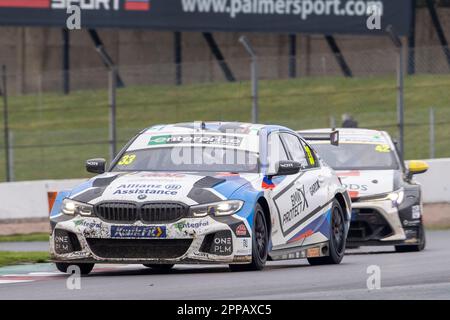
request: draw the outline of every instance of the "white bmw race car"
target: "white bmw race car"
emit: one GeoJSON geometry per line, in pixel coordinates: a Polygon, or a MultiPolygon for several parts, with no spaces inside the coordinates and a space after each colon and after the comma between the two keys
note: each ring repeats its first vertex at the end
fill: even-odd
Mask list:
{"type": "Polygon", "coordinates": [[[371,245],[393,245],[399,252],[412,251],[422,251],[425,247],[425,230],[423,226],[422,216],[423,206],[422,201],[421,186],[414,181],[413,176],[427,171],[428,165],[422,161],[410,161],[407,169],[401,160],[394,144],[388,133],[379,130],[350,129],[339,129],[339,146],[332,146],[321,141],[314,141],[314,135],[330,134],[330,129],[308,130],[299,133],[310,141],[320,155],[330,166],[334,168],[349,192],[353,203],[353,211],[348,240],[348,245],[352,247],[371,245]]]}
{"type": "Polygon", "coordinates": [[[125,146],[106,170],[105,159],[93,159],[86,162],[87,171],[99,174],[72,190],[59,193],[51,212],[51,255],[59,270],[65,272],[70,265],[77,265],[83,273],[90,273],[95,263],[116,263],[139,264],[158,269],[170,269],[174,264],[203,263],[229,264],[232,270],[261,270],[268,260],[307,258],[311,264],[340,263],[344,254],[351,213],[351,202],[346,190],[332,169],[319,160],[313,149],[295,132],[283,127],[236,123],[208,122],[153,126],[140,132],[125,146]]]}

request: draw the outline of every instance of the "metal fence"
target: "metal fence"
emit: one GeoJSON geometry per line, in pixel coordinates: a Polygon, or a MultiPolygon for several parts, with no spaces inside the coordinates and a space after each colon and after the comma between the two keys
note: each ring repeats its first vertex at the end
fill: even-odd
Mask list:
{"type": "MultiPolygon", "coordinates": [[[[7,74],[10,170],[13,180],[25,180],[57,178],[77,178],[87,176],[84,170],[84,160],[94,157],[110,158],[111,136],[110,132],[111,90],[110,72],[105,68],[75,70],[66,75],[70,80],[70,94],[63,94],[63,72],[39,73],[23,79],[22,75],[7,74]]],[[[397,108],[396,49],[379,51],[365,51],[346,53],[344,59],[352,73],[352,77],[344,77],[339,63],[333,54],[291,57],[257,57],[259,86],[259,122],[279,124],[295,129],[341,126],[341,116],[346,113],[351,114],[361,127],[385,130],[398,137],[397,108]]],[[[142,128],[155,124],[202,120],[251,121],[251,103],[250,58],[225,61],[236,79],[234,83],[226,81],[221,64],[216,61],[186,63],[182,65],[160,64],[141,66],[118,66],[117,73],[125,86],[114,87],[115,91],[118,148],[142,128]],[[176,85],[180,71],[182,85],[176,85]]],[[[404,90],[405,120],[405,158],[450,157],[450,68],[440,47],[416,48],[414,65],[416,74],[406,76],[404,90]]],[[[0,138],[0,181],[6,181],[6,154],[3,129],[0,138]]],[[[410,62],[405,55],[405,71],[410,62]]],[[[5,119],[1,112],[0,123],[5,119]]]]}

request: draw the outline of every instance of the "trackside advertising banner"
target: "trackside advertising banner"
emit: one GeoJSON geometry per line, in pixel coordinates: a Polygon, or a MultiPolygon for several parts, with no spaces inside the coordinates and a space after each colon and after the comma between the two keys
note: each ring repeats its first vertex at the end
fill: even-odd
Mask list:
{"type": "Polygon", "coordinates": [[[80,7],[81,28],[117,27],[124,28],[145,28],[157,30],[196,31],[237,31],[260,32],[332,34],[336,33],[353,34],[380,34],[390,23],[399,35],[408,35],[412,6],[410,0],[263,0],[0,0],[0,25],[56,26],[64,27],[69,16],[66,9],[73,5],[80,7]],[[382,29],[367,28],[367,22],[373,14],[373,8],[378,8],[382,29]]]}

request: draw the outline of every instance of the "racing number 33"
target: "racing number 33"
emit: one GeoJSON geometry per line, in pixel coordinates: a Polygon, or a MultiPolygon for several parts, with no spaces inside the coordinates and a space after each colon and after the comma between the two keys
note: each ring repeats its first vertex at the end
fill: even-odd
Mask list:
{"type": "Polygon", "coordinates": [[[124,155],[119,162],[118,165],[129,165],[135,160],[136,156],[135,154],[131,154],[127,155],[124,155]]]}

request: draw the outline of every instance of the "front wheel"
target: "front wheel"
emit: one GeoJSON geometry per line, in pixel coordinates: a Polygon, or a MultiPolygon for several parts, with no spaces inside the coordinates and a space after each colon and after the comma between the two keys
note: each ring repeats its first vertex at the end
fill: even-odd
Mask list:
{"type": "Polygon", "coordinates": [[[69,268],[70,266],[74,266],[79,268],[80,272],[82,275],[86,275],[90,273],[94,267],[95,264],[91,263],[80,263],[76,264],[64,263],[55,263],[57,269],[61,272],[65,273],[72,272],[69,268]]]}
{"type": "Polygon", "coordinates": [[[424,250],[426,246],[426,242],[425,229],[422,224],[421,226],[420,224],[419,231],[419,243],[415,245],[401,245],[395,246],[396,253],[397,252],[418,252],[424,250]]]}
{"type": "Polygon", "coordinates": [[[229,266],[232,271],[251,271],[262,270],[266,263],[268,254],[269,230],[262,207],[258,203],[255,207],[255,212],[253,228],[252,241],[252,262],[249,264],[233,264],[229,266]]]}
{"type": "Polygon", "coordinates": [[[313,265],[339,264],[342,260],[344,256],[346,243],[345,222],[343,210],[336,198],[333,202],[331,210],[331,231],[329,245],[329,256],[313,258],[307,258],[308,262],[313,265]]]}

